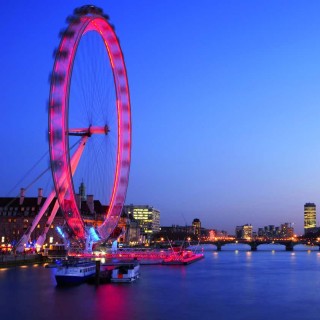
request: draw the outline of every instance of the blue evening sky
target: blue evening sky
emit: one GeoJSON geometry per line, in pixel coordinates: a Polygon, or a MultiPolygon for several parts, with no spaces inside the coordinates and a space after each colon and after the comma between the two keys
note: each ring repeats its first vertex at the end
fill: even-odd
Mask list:
{"type": "MultiPolygon", "coordinates": [[[[299,0],[219,0],[119,0],[115,1],[92,1],[108,13],[119,37],[127,66],[131,95],[133,131],[132,164],[126,204],[150,204],[161,211],[161,225],[190,224],[197,216],[204,227],[222,229],[233,233],[236,225],[251,223],[255,230],[265,225],[293,222],[298,233],[303,231],[303,205],[307,202],[314,202],[319,205],[320,183],[320,2],[299,0]]],[[[53,66],[52,51],[59,44],[58,32],[66,26],[65,19],[77,7],[87,3],[80,1],[2,0],[0,26],[2,44],[0,53],[1,149],[0,165],[1,171],[0,195],[5,196],[10,192],[17,194],[22,184],[11,190],[48,148],[46,136],[47,124],[48,76],[53,66]]]]}

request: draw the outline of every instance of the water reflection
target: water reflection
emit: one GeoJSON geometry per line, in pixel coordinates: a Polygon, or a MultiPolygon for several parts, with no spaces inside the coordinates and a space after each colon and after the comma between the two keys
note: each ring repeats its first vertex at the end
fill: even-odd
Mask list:
{"type": "Polygon", "coordinates": [[[246,244],[230,243],[229,244],[223,245],[221,251],[250,251],[251,249],[250,245],[246,244]]]}
{"type": "Polygon", "coordinates": [[[41,318],[49,320],[64,319],[98,320],[147,319],[198,319],[201,315],[201,319],[253,319],[266,320],[272,318],[286,320],[306,319],[315,320],[319,318],[319,314],[320,252],[304,251],[290,252],[273,250],[256,252],[237,250],[227,252],[206,252],[205,259],[187,266],[141,266],[141,279],[131,284],[108,284],[97,286],[85,284],[73,288],[59,289],[55,286],[54,270],[42,268],[13,268],[0,273],[0,291],[5,294],[5,299],[0,299],[0,319],[37,319],[41,318]]]}
{"type": "Polygon", "coordinates": [[[270,243],[271,244],[264,244],[258,245],[257,250],[260,251],[285,251],[286,249],[285,245],[278,244],[274,244],[270,243]]]}
{"type": "Polygon", "coordinates": [[[317,246],[310,246],[302,244],[297,244],[299,245],[295,245],[294,248],[295,251],[318,251],[319,249],[319,247],[317,246]]]}
{"type": "Polygon", "coordinates": [[[99,319],[107,318],[116,319],[130,319],[134,316],[128,312],[132,312],[132,308],[131,303],[132,299],[131,295],[135,293],[130,290],[122,285],[122,284],[110,285],[100,286],[97,290],[95,300],[95,306],[97,315],[99,319]]]}

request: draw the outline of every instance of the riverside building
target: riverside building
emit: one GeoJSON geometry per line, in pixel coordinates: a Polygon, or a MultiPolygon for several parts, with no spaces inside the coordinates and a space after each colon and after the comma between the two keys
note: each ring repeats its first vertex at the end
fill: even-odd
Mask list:
{"type": "Polygon", "coordinates": [[[304,206],[304,234],[313,233],[316,228],[316,205],[313,203],[306,203],[304,206]]]}
{"type": "Polygon", "coordinates": [[[258,228],[258,235],[259,237],[263,237],[268,239],[281,238],[292,238],[294,235],[294,228],[293,223],[285,222],[287,223],[284,223],[279,226],[269,225],[262,228],[258,228]]]}
{"type": "Polygon", "coordinates": [[[250,240],[252,238],[253,228],[251,224],[244,224],[246,225],[238,226],[237,225],[235,232],[237,240],[238,239],[243,239],[250,240]]]}
{"type": "MultiPolygon", "coordinates": [[[[46,200],[43,196],[43,190],[39,188],[37,197],[25,197],[25,191],[22,187],[19,197],[4,197],[0,198],[0,243],[1,247],[9,245],[15,245],[23,235],[31,226],[34,219],[41,209],[46,200]]],[[[47,244],[59,242],[60,238],[55,229],[56,226],[62,226],[64,223],[64,219],[59,209],[46,235],[47,240],[47,244]]],[[[53,201],[47,209],[43,216],[40,220],[34,231],[33,231],[29,240],[34,243],[36,240],[42,233],[50,216],[55,201],[53,201]]]]}
{"type": "MultiPolygon", "coordinates": [[[[25,190],[21,187],[20,196],[16,197],[0,197],[0,251],[9,246],[15,246],[21,238],[31,227],[35,218],[36,218],[47,198],[44,197],[42,188],[38,188],[38,196],[34,197],[25,197],[25,190]]],[[[76,195],[76,201],[85,225],[89,226],[98,227],[103,223],[108,207],[104,205],[98,200],[94,199],[94,195],[86,195],[83,182],[79,189],[79,194],[76,195]]],[[[117,227],[114,232],[117,237],[119,234],[119,241],[130,244],[138,244],[140,240],[140,227],[138,223],[122,212],[117,227]]],[[[58,227],[63,228],[65,221],[62,212],[58,210],[46,234],[45,246],[56,243],[61,243],[62,239],[56,229],[58,227]]],[[[51,215],[56,199],[54,199],[49,206],[30,236],[29,243],[33,245],[48,225],[48,220],[51,215]]]]}
{"type": "Polygon", "coordinates": [[[194,229],[194,234],[199,237],[200,237],[201,233],[201,221],[197,218],[195,218],[192,223],[192,225],[194,229]]]}
{"type": "Polygon", "coordinates": [[[149,242],[153,234],[160,231],[160,211],[156,209],[151,206],[145,205],[128,205],[124,207],[125,212],[130,216],[131,214],[136,222],[137,221],[140,227],[141,231],[141,235],[145,237],[147,242],[149,242]]]}

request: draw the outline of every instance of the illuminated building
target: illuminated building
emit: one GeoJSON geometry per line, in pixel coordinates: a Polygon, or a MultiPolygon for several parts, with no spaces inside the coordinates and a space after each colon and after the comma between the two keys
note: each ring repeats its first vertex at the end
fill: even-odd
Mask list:
{"type": "Polygon", "coordinates": [[[253,228],[251,224],[245,224],[247,225],[237,226],[235,231],[237,240],[238,239],[248,239],[248,240],[252,238],[252,234],[253,228]]]}
{"type": "Polygon", "coordinates": [[[316,228],[316,205],[313,203],[306,203],[304,206],[304,232],[305,234],[309,233],[316,228]]]}
{"type": "MultiPolygon", "coordinates": [[[[22,187],[19,197],[6,197],[0,198],[0,245],[5,244],[10,244],[15,245],[28,230],[31,227],[34,220],[40,211],[46,200],[46,197],[43,197],[43,192],[42,188],[38,188],[38,197],[25,197],[25,191],[22,187]]],[[[98,226],[103,222],[104,214],[107,210],[106,206],[101,205],[100,201],[94,200],[92,195],[85,196],[85,190],[83,184],[81,190],[81,195],[76,195],[77,201],[85,224],[94,227],[98,226]],[[81,201],[81,198],[86,199],[85,201],[81,201]]],[[[61,243],[62,240],[55,227],[61,227],[65,224],[65,220],[61,211],[59,209],[46,235],[46,240],[45,244],[49,245],[51,243],[61,243]]],[[[46,226],[56,200],[53,200],[30,236],[29,242],[35,243],[35,242],[43,232],[46,226]]]]}
{"type": "Polygon", "coordinates": [[[273,225],[266,226],[263,228],[258,228],[258,236],[270,239],[279,238],[292,238],[294,235],[294,230],[293,223],[290,223],[286,222],[276,227],[273,225]]]}
{"type": "Polygon", "coordinates": [[[201,232],[201,223],[199,219],[197,218],[195,218],[192,223],[192,225],[194,229],[194,234],[198,236],[200,236],[201,232]]]}
{"type": "Polygon", "coordinates": [[[292,238],[294,235],[294,228],[292,223],[283,223],[285,224],[281,224],[280,229],[280,236],[284,238],[292,238]]]}
{"type": "Polygon", "coordinates": [[[216,231],[214,230],[210,230],[209,233],[209,239],[207,239],[211,241],[215,240],[216,236],[216,231]]]}
{"type": "MultiPolygon", "coordinates": [[[[8,244],[15,245],[29,229],[46,201],[46,197],[43,197],[43,190],[39,188],[37,197],[26,197],[24,189],[22,187],[19,197],[0,197],[0,247],[8,244]]],[[[102,205],[99,200],[95,200],[93,195],[86,195],[84,183],[80,183],[79,194],[76,194],[76,201],[81,213],[82,218],[86,226],[98,227],[103,223],[105,215],[109,206],[102,205]]],[[[124,242],[130,244],[138,244],[140,241],[140,225],[130,217],[123,211],[119,219],[118,225],[115,231],[119,230],[120,242],[124,242]]],[[[46,240],[45,244],[56,243],[61,243],[62,239],[55,227],[61,227],[65,225],[65,220],[61,211],[59,209],[46,235],[46,240]]],[[[29,242],[35,243],[44,230],[46,226],[56,200],[51,203],[30,236],[29,242]]],[[[159,211],[152,209],[153,218],[152,225],[153,230],[157,230],[157,225],[159,229],[159,211]],[[158,215],[154,214],[158,211],[158,215]]]]}
{"type": "Polygon", "coordinates": [[[150,206],[146,205],[129,205],[124,207],[125,212],[129,215],[132,215],[134,219],[138,222],[141,230],[141,234],[147,237],[147,239],[150,239],[150,236],[155,233],[160,231],[160,212],[156,209],[150,206]]]}
{"type": "MultiPolygon", "coordinates": [[[[20,240],[22,236],[31,226],[34,219],[41,209],[46,199],[42,194],[42,189],[38,188],[38,197],[25,197],[25,190],[21,188],[20,197],[4,197],[0,198],[0,240],[1,244],[10,244],[15,245],[20,240]]],[[[54,220],[46,236],[47,244],[61,241],[60,237],[56,231],[55,228],[64,224],[64,219],[59,209],[54,220]]],[[[52,202],[34,230],[31,235],[30,242],[34,242],[42,233],[53,208],[54,202],[52,202]]]]}

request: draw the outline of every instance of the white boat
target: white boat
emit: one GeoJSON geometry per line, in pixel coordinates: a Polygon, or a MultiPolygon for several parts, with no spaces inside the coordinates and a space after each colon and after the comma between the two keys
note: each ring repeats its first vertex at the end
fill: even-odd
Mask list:
{"type": "Polygon", "coordinates": [[[132,262],[130,263],[122,263],[114,268],[112,271],[111,278],[111,282],[119,283],[128,282],[132,282],[139,278],[140,274],[140,264],[137,262],[132,262]]]}
{"type": "Polygon", "coordinates": [[[58,285],[66,285],[79,284],[84,282],[90,278],[94,277],[96,273],[96,266],[95,262],[91,261],[77,261],[73,262],[69,262],[63,265],[58,267],[56,271],[55,278],[58,285]]]}

